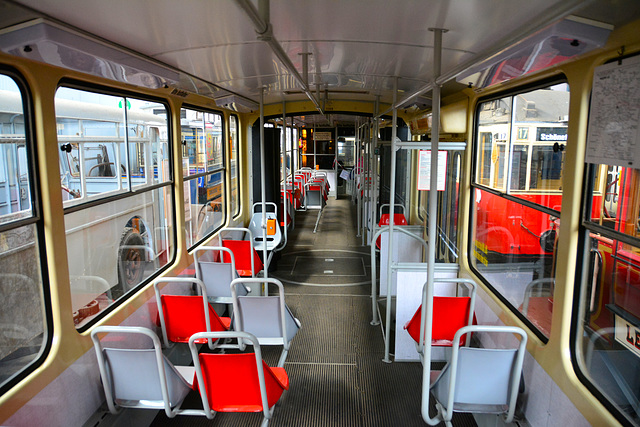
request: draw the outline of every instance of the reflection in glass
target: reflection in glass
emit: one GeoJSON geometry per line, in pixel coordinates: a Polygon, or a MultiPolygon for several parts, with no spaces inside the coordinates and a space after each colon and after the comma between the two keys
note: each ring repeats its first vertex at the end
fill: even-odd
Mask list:
{"type": "Polygon", "coordinates": [[[548,336],[550,331],[553,300],[555,265],[555,253],[560,222],[558,218],[482,190],[475,189],[476,208],[473,238],[475,243],[471,259],[474,266],[480,273],[512,306],[520,311],[544,334],[548,336]]]}
{"type": "Polygon", "coordinates": [[[239,169],[238,152],[239,139],[238,130],[238,122],[236,116],[231,115],[230,118],[230,151],[229,149],[230,157],[230,161],[231,197],[231,208],[232,216],[236,216],[239,212],[240,208],[238,178],[239,169]]]}
{"type": "Polygon", "coordinates": [[[223,134],[222,124],[223,118],[221,114],[183,108],[181,112],[181,128],[183,144],[183,175],[185,179],[185,195],[184,205],[186,220],[186,231],[189,248],[193,247],[196,243],[211,234],[225,222],[226,208],[224,159],[223,134]]]}
{"type": "Polygon", "coordinates": [[[504,193],[559,211],[562,198],[562,174],[567,133],[569,93],[567,84],[561,84],[550,87],[486,102],[480,104],[478,114],[476,164],[477,169],[475,182],[504,193]]]}
{"type": "Polygon", "coordinates": [[[58,89],[55,100],[56,106],[61,185],[63,198],[67,205],[82,203],[90,199],[127,191],[134,187],[142,187],[169,181],[167,133],[167,112],[164,106],[157,103],[90,92],[63,87],[58,89]]]}
{"type": "Polygon", "coordinates": [[[593,384],[623,413],[635,423],[640,422],[640,345],[640,247],[623,243],[592,232],[588,239],[589,245],[586,274],[583,281],[581,299],[582,321],[580,325],[584,333],[579,336],[577,350],[582,370],[593,384]]]}
{"type": "Polygon", "coordinates": [[[146,279],[173,258],[173,236],[167,225],[173,223],[171,210],[166,208],[172,197],[171,187],[162,187],[109,203],[95,206],[65,214],[65,223],[73,313],[76,326],[80,327],[88,320],[146,279]]]}

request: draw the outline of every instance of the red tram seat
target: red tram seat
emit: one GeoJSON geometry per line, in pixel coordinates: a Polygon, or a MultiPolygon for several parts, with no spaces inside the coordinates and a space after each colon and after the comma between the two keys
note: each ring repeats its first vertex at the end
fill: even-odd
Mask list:
{"type": "MultiPolygon", "coordinates": [[[[404,215],[405,214],[394,214],[394,225],[408,225],[408,223],[404,215]]],[[[390,224],[390,214],[382,214],[378,223],[378,227],[386,226],[390,224]]],[[[380,250],[380,244],[381,236],[379,236],[376,241],[376,247],[380,250]]]]}
{"type": "MultiPolygon", "coordinates": [[[[174,343],[187,343],[193,334],[201,332],[210,332],[229,331],[231,323],[231,319],[227,317],[219,317],[209,304],[206,288],[203,282],[196,278],[174,277],[162,277],[154,280],[153,284],[157,303],[159,319],[165,346],[169,347],[174,343]],[[201,295],[182,295],[160,294],[159,283],[181,283],[195,285],[199,288],[201,295]]],[[[215,346],[213,341],[208,341],[209,346],[212,350],[215,346]]],[[[205,340],[199,343],[208,342],[205,340]]]]}
{"type": "Polygon", "coordinates": [[[266,426],[272,416],[276,404],[285,390],[289,389],[289,378],[284,368],[271,368],[262,359],[260,345],[257,338],[252,334],[244,332],[224,332],[220,333],[202,333],[196,334],[189,340],[189,347],[193,358],[196,376],[194,387],[200,394],[205,414],[212,411],[223,412],[263,412],[263,419],[262,426],[266,426]],[[223,339],[225,338],[236,338],[243,341],[250,341],[255,353],[225,354],[217,354],[209,353],[199,354],[195,344],[200,339],[223,339]]]}
{"type": "MultiPolygon", "coordinates": [[[[263,264],[257,252],[253,247],[251,241],[247,240],[222,240],[222,246],[229,249],[233,252],[233,256],[235,260],[235,265],[238,275],[242,277],[255,277],[256,273],[261,271],[263,268],[263,264]],[[254,269],[252,272],[251,258],[253,255],[253,265],[254,269]]],[[[225,252],[223,254],[223,262],[230,263],[231,261],[230,255],[225,252]]]]}
{"type": "MultiPolygon", "coordinates": [[[[432,346],[453,346],[453,338],[457,331],[468,324],[471,301],[471,297],[459,297],[433,296],[433,313],[432,346]]],[[[420,328],[422,304],[412,318],[404,327],[412,338],[419,343],[420,335],[420,328]]],[[[460,345],[466,345],[466,335],[462,335],[460,345]]]]}
{"type": "MultiPolygon", "coordinates": [[[[199,361],[201,366],[209,404],[212,410],[219,412],[259,412],[263,410],[256,366],[255,353],[229,354],[218,354],[204,353],[199,355],[199,361]]],[[[265,379],[268,407],[272,407],[279,400],[284,390],[289,389],[289,380],[284,368],[270,367],[261,360],[265,379]]]]}
{"type": "MultiPolygon", "coordinates": [[[[187,343],[192,335],[198,332],[212,331],[213,332],[230,330],[231,319],[227,317],[219,317],[209,304],[203,309],[203,298],[199,296],[175,295],[162,295],[161,298],[162,309],[164,314],[164,322],[168,339],[172,342],[187,343]],[[209,325],[207,328],[206,317],[204,310],[208,310],[209,321],[209,325]]],[[[202,343],[206,343],[206,339],[197,342],[198,344],[202,343]]]]}
{"type": "Polygon", "coordinates": [[[175,366],[163,355],[160,341],[154,332],[146,328],[139,327],[97,326],[91,333],[107,405],[111,413],[117,414],[121,407],[153,410],[164,409],[167,417],[172,418],[178,415],[200,415],[212,420],[217,412],[263,412],[264,417],[261,425],[266,426],[271,418],[276,404],[285,390],[289,389],[289,378],[284,368],[271,368],[262,359],[260,346],[256,337],[246,332],[203,332],[195,334],[188,340],[193,366],[175,366]],[[229,338],[250,341],[255,353],[227,354],[198,354],[197,343],[205,341],[216,341],[229,338]],[[127,334],[139,334],[147,336],[152,342],[152,348],[103,347],[98,335],[104,333],[127,334]],[[202,409],[181,408],[183,402],[191,390],[198,391],[201,399],[202,409]]]}

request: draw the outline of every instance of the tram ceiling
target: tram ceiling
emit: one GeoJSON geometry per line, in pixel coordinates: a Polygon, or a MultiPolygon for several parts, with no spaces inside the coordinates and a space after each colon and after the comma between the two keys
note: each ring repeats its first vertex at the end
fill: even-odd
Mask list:
{"type": "MultiPolygon", "coordinates": [[[[263,89],[265,105],[310,99],[321,113],[327,102],[351,100],[391,105],[395,80],[399,89],[396,107],[428,108],[430,104],[428,90],[434,81],[443,85],[442,96],[460,89],[461,84],[487,82],[487,76],[481,74],[519,48],[513,43],[527,34],[533,44],[546,35],[568,40],[566,46],[549,45],[566,57],[572,48],[571,42],[582,37],[578,49],[592,48],[605,41],[609,30],[640,17],[640,2],[629,2],[626,8],[611,8],[609,0],[495,0],[490,7],[482,0],[406,0],[390,2],[386,0],[353,0],[341,2],[310,0],[259,0],[219,0],[208,2],[197,0],[138,2],[122,0],[0,0],[1,17],[0,47],[3,51],[28,57],[35,52],[8,46],[13,26],[38,17],[68,29],[95,43],[111,45],[140,63],[152,64],[145,71],[162,69],[169,77],[159,80],[172,87],[213,97],[220,104],[243,111],[255,110],[263,89]],[[568,15],[603,21],[609,28],[594,41],[584,34],[565,34],[566,27],[550,26],[568,15]],[[443,28],[442,75],[437,81],[433,73],[433,28],[443,28]],[[480,74],[468,80],[455,81],[475,66],[480,74]]],[[[81,51],[99,61],[103,58],[91,51],[90,44],[80,44],[66,47],[81,51]]],[[[23,45],[43,41],[32,35],[33,40],[19,40],[23,45]]],[[[53,55],[33,59],[51,62],[53,55]]],[[[145,79],[132,82],[145,86],[145,79]]],[[[356,121],[351,116],[339,119],[356,121]]]]}

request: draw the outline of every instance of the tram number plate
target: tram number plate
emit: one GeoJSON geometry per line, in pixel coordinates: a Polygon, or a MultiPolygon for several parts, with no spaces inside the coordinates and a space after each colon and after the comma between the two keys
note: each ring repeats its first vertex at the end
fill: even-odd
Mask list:
{"type": "Polygon", "coordinates": [[[616,341],[635,353],[638,356],[640,356],[640,329],[617,315],[615,317],[615,337],[616,341]]]}

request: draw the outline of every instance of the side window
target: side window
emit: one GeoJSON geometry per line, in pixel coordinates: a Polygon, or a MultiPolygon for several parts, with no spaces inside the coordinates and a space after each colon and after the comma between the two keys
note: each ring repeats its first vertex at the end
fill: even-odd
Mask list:
{"type": "Polygon", "coordinates": [[[232,115],[230,118],[230,127],[229,131],[230,139],[229,143],[230,147],[229,154],[230,152],[231,202],[231,208],[232,216],[234,217],[240,213],[240,197],[239,174],[239,161],[238,157],[239,149],[239,128],[237,116],[232,115]]]}
{"type": "Polygon", "coordinates": [[[136,287],[172,260],[175,246],[174,240],[172,207],[173,197],[168,138],[168,111],[164,105],[156,102],[124,96],[117,96],[61,86],[57,91],[55,101],[58,135],[61,188],[65,210],[65,225],[74,321],[80,329],[102,311],[136,287]]]}
{"type": "Polygon", "coordinates": [[[553,306],[556,240],[560,223],[563,169],[569,107],[569,89],[567,84],[559,84],[483,102],[478,105],[474,135],[474,176],[472,182],[474,200],[472,217],[473,221],[472,238],[475,246],[469,260],[476,271],[512,309],[524,316],[543,338],[549,336],[553,306]]]}
{"type": "Polygon", "coordinates": [[[212,234],[225,223],[226,204],[225,185],[223,130],[223,116],[217,113],[187,108],[183,108],[181,112],[181,130],[183,170],[185,190],[185,197],[184,204],[188,243],[189,248],[193,248],[196,244],[212,234]]]}
{"type": "Polygon", "coordinates": [[[48,289],[42,274],[45,262],[41,238],[43,226],[36,197],[37,182],[34,175],[34,143],[30,137],[29,117],[26,113],[26,97],[14,78],[0,72],[0,323],[2,327],[0,334],[0,392],[3,393],[30,371],[44,355],[49,336],[48,314],[50,310],[48,303],[48,289]]]}
{"type": "Polygon", "coordinates": [[[579,284],[576,288],[577,301],[573,324],[575,341],[573,347],[578,374],[600,400],[606,402],[623,424],[636,425],[640,422],[640,316],[640,172],[637,153],[630,155],[628,149],[634,146],[626,137],[629,133],[636,135],[638,99],[637,88],[640,83],[640,57],[636,56],[596,67],[589,118],[589,128],[587,146],[591,155],[586,166],[589,175],[584,196],[581,232],[582,251],[575,263],[581,267],[579,284]],[[604,72],[610,80],[599,79],[604,72]]]}

